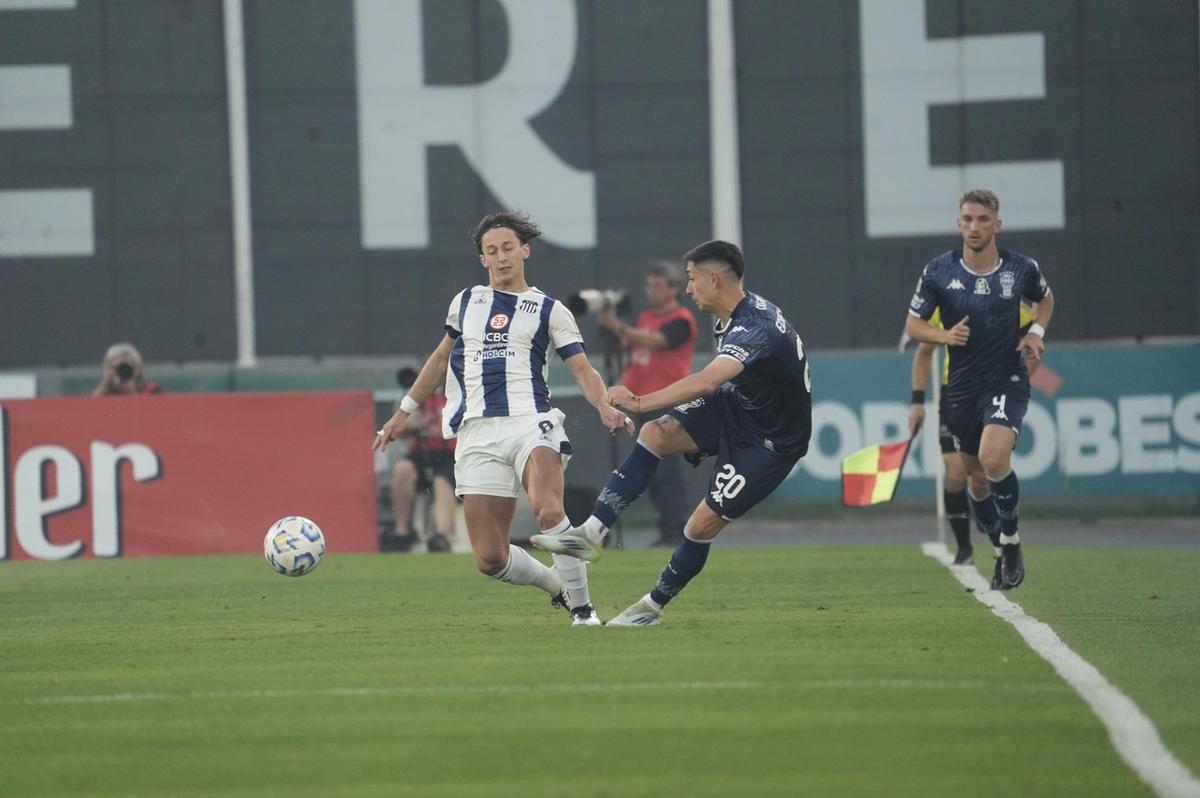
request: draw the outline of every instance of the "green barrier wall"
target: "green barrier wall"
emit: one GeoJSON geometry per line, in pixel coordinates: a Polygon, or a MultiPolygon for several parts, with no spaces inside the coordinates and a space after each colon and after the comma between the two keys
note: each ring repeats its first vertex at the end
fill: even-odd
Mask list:
{"type": "MultiPolygon", "coordinates": [[[[1193,345],[1051,346],[1044,361],[1043,388],[1035,388],[1013,458],[1024,494],[1113,494],[1200,493],[1200,346],[1193,345]]],[[[863,353],[811,354],[814,401],[814,439],[807,456],[772,498],[837,498],[840,494],[840,459],[862,446],[901,439],[906,436],[912,354],[863,353]]],[[[928,422],[911,452],[897,496],[931,495],[940,453],[936,436],[936,409],[927,407],[928,422]]]]}

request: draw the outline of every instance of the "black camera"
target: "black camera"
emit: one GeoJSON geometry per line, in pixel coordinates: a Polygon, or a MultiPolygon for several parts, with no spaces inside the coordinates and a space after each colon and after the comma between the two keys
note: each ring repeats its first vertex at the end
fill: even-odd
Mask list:
{"type": "Polygon", "coordinates": [[[134,375],[134,367],[127,362],[121,362],[116,365],[115,372],[119,381],[124,382],[131,380],[134,375]]]}
{"type": "Polygon", "coordinates": [[[619,289],[584,289],[568,297],[567,306],[575,316],[582,316],[590,313],[594,315],[610,309],[619,314],[627,313],[631,307],[631,302],[627,291],[619,289]]]}

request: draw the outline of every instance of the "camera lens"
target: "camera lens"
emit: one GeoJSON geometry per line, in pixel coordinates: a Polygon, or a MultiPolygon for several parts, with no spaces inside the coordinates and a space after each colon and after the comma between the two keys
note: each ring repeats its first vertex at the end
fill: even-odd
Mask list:
{"type": "Polygon", "coordinates": [[[122,381],[128,381],[133,377],[134,371],[133,366],[128,363],[122,362],[117,365],[115,369],[118,378],[122,381]]]}

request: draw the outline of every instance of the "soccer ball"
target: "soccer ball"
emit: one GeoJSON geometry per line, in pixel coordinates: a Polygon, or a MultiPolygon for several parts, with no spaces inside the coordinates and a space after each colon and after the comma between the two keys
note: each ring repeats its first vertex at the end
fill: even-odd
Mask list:
{"type": "Polygon", "coordinates": [[[320,528],[310,519],[297,516],[288,516],[277,521],[269,528],[264,541],[264,555],[269,565],[280,574],[293,577],[305,575],[315,569],[323,559],[326,548],[324,536],[320,528]]]}

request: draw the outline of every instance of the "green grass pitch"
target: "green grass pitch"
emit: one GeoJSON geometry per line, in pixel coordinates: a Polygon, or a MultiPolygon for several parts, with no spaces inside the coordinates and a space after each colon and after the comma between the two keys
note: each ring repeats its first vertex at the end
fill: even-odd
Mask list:
{"type": "MultiPolygon", "coordinates": [[[[915,546],[722,550],[719,543],[705,571],[668,610],[664,626],[650,629],[576,628],[538,590],[495,583],[477,574],[468,556],[330,556],[313,574],[296,580],[277,576],[259,557],[213,557],[0,564],[0,796],[938,796],[1151,796],[1115,752],[1090,708],[1020,638],[915,546]]],[[[1138,703],[1180,761],[1200,773],[1200,551],[1027,546],[1028,582],[1011,596],[1138,703]]],[[[667,554],[615,551],[590,569],[594,599],[603,617],[610,617],[650,588],[667,554]]]]}

